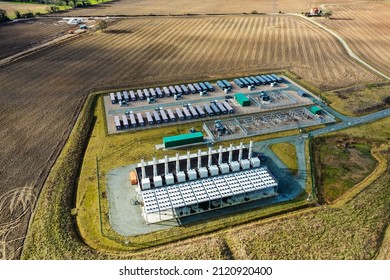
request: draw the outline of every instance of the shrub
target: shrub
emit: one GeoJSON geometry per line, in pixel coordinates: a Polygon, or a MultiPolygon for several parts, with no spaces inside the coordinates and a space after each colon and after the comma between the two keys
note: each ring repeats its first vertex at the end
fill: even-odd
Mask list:
{"type": "Polygon", "coordinates": [[[18,19],[22,18],[22,17],[21,13],[17,10],[15,12],[14,10],[15,17],[18,19]]]}
{"type": "Polygon", "coordinates": [[[0,22],[10,21],[9,20],[9,19],[5,10],[1,9],[0,10],[0,22]]]}

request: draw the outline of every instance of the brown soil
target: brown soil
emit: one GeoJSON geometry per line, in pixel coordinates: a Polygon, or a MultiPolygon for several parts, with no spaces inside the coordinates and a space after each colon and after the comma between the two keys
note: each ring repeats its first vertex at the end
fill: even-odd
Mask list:
{"type": "Polygon", "coordinates": [[[59,24],[57,20],[51,19],[39,19],[41,20],[31,19],[33,20],[23,21],[12,23],[0,24],[0,59],[4,58],[17,53],[41,44],[47,42],[68,32],[69,26],[65,23],[59,24]]]}

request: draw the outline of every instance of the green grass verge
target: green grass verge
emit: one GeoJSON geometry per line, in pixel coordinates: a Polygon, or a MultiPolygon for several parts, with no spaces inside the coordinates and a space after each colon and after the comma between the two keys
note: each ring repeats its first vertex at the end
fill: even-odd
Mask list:
{"type": "Polygon", "coordinates": [[[370,174],[375,168],[377,163],[375,159],[371,154],[371,150],[374,144],[362,139],[356,138],[351,138],[345,135],[339,135],[331,137],[319,137],[314,139],[313,146],[314,159],[316,167],[316,183],[318,190],[320,201],[330,203],[334,201],[344,194],[370,174]]]}
{"type": "Polygon", "coordinates": [[[279,144],[274,144],[270,147],[271,149],[277,156],[287,167],[294,175],[296,175],[298,171],[298,164],[295,145],[294,145],[290,143],[277,143],[279,144]]]}

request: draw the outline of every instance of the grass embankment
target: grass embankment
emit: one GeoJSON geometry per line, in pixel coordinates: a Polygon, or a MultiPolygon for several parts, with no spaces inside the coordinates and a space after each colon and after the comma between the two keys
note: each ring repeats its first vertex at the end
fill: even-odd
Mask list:
{"type": "Polygon", "coordinates": [[[296,151],[295,145],[294,145],[290,143],[277,143],[279,144],[275,144],[270,147],[271,149],[277,156],[287,167],[292,173],[292,174],[296,175],[298,171],[298,165],[296,151]]]}
{"type": "Polygon", "coordinates": [[[315,176],[320,202],[331,203],[353,187],[373,171],[377,163],[371,154],[372,144],[362,139],[352,138],[340,135],[331,137],[320,137],[313,140],[313,144],[314,160],[316,168],[315,176]]]}
{"type": "Polygon", "coordinates": [[[78,237],[75,227],[74,219],[71,214],[71,210],[73,206],[78,173],[89,137],[89,133],[95,120],[93,114],[96,101],[96,96],[90,96],[86,101],[74,128],[68,140],[54,166],[40,194],[28,233],[26,239],[22,255],[22,259],[66,259],[98,257],[98,253],[92,250],[83,243],[78,237]]]}
{"type": "Polygon", "coordinates": [[[367,85],[359,85],[352,87],[344,89],[327,92],[323,94],[330,103],[331,106],[338,111],[351,116],[359,116],[364,115],[382,110],[390,107],[390,84],[369,84],[367,85]]]}

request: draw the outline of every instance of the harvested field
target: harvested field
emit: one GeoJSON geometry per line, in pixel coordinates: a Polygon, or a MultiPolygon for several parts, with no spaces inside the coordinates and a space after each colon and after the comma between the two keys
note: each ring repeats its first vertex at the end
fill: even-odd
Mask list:
{"type": "MultiPolygon", "coordinates": [[[[357,83],[376,82],[378,78],[345,56],[343,49],[333,37],[304,21],[290,16],[240,16],[232,17],[151,18],[123,20],[111,26],[106,33],[88,33],[65,43],[47,48],[0,68],[0,135],[3,145],[0,160],[0,184],[2,194],[12,190],[18,193],[32,189],[32,195],[24,199],[33,204],[51,167],[68,136],[88,92],[98,89],[107,88],[157,84],[198,79],[213,79],[219,76],[236,75],[246,72],[258,73],[267,70],[288,68],[322,89],[332,89],[357,83]]],[[[19,254],[30,214],[28,204],[24,203],[21,207],[8,201],[0,203],[10,203],[15,206],[14,214],[23,217],[23,221],[0,231],[2,241],[10,248],[1,258],[15,258],[19,254]]],[[[5,215],[1,221],[5,224],[11,222],[5,215]]]]}
{"type": "Polygon", "coordinates": [[[333,14],[330,20],[317,19],[322,23],[331,28],[341,35],[355,52],[364,60],[376,68],[390,76],[390,70],[389,66],[390,62],[390,4],[382,1],[374,3],[367,3],[367,2],[350,5],[333,6],[333,14]]]}
{"type": "MultiPolygon", "coordinates": [[[[265,0],[243,0],[239,1],[233,0],[225,0],[227,1],[215,0],[211,1],[207,0],[200,0],[196,1],[186,0],[163,0],[159,1],[157,6],[154,0],[120,0],[107,3],[88,9],[75,9],[66,14],[68,16],[80,16],[95,15],[99,16],[106,15],[147,15],[151,14],[158,15],[181,14],[214,14],[237,13],[251,13],[256,10],[258,13],[283,12],[299,12],[309,11],[311,6],[312,8],[324,3],[324,1],[318,0],[300,0],[296,1],[286,0],[273,1],[265,0]]],[[[341,2],[337,0],[327,0],[326,3],[331,4],[341,2]]],[[[342,2],[347,3],[356,2],[356,0],[343,0],[342,2]]]]}
{"type": "Polygon", "coordinates": [[[17,53],[49,41],[67,33],[69,27],[66,23],[59,24],[57,20],[51,19],[32,19],[27,21],[13,22],[0,25],[0,59],[4,58],[17,53]]]}

